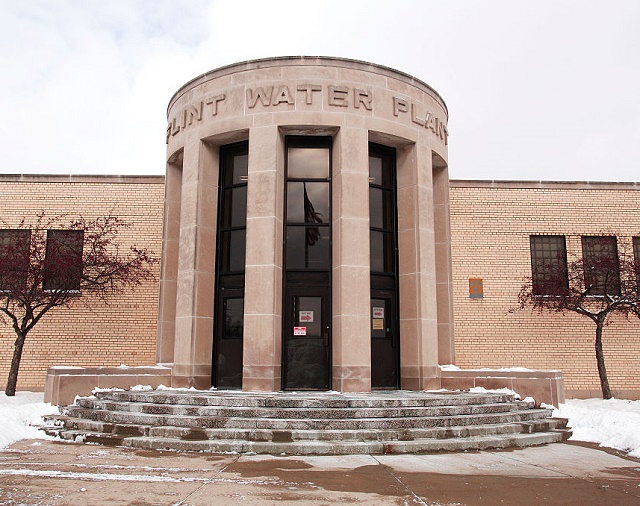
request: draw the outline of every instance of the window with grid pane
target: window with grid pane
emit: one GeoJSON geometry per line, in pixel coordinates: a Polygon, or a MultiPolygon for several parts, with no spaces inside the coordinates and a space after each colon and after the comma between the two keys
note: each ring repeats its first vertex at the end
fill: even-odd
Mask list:
{"type": "Polygon", "coordinates": [[[530,235],[533,295],[565,295],[568,291],[567,257],[565,237],[557,235],[530,235]]]}
{"type": "Polygon", "coordinates": [[[47,230],[47,237],[43,289],[48,290],[58,290],[67,291],[80,290],[80,284],[83,270],[82,259],[84,236],[84,230],[47,230]]]}
{"type": "Polygon", "coordinates": [[[0,229],[0,291],[15,293],[25,288],[29,261],[29,251],[31,231],[23,229],[0,229]]]}
{"type": "Polygon", "coordinates": [[[615,236],[582,236],[582,245],[584,268],[585,287],[588,291],[588,295],[620,295],[620,278],[619,261],[617,247],[617,240],[615,236]]]}

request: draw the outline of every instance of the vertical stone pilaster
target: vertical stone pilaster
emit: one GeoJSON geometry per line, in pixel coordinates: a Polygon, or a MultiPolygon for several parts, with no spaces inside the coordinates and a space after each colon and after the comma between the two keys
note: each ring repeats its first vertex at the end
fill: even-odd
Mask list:
{"type": "Polygon", "coordinates": [[[335,139],[333,155],[332,197],[332,231],[333,245],[332,266],[332,389],[344,392],[367,392],[371,390],[371,345],[369,305],[370,293],[369,214],[369,191],[368,134],[367,129],[341,128],[335,139]]]}
{"type": "Polygon", "coordinates": [[[436,284],[438,335],[438,364],[455,364],[455,358],[452,265],[450,221],[449,188],[448,168],[445,161],[438,155],[434,153],[432,157],[433,163],[433,197],[436,271],[436,284]]]}
{"type": "Polygon", "coordinates": [[[283,144],[277,126],[251,128],[249,135],[245,284],[245,303],[243,349],[243,391],[277,391],[281,389],[282,315],[282,275],[284,176],[283,144]]]}
{"type": "Polygon", "coordinates": [[[398,207],[400,318],[401,388],[415,390],[439,387],[438,370],[438,357],[435,262],[433,218],[433,201],[431,152],[419,144],[398,148],[397,153],[398,195],[398,207]]]}
{"type": "Polygon", "coordinates": [[[175,337],[172,385],[179,387],[209,388],[211,384],[213,333],[213,310],[217,203],[218,153],[216,149],[195,137],[185,144],[183,162],[180,216],[180,228],[175,337]]]}
{"type": "Polygon", "coordinates": [[[156,363],[173,363],[174,359],[175,324],[180,227],[181,188],[182,184],[182,149],[179,154],[179,160],[167,163],[165,183],[164,213],[161,274],[160,279],[159,305],[156,344],[156,363]]]}

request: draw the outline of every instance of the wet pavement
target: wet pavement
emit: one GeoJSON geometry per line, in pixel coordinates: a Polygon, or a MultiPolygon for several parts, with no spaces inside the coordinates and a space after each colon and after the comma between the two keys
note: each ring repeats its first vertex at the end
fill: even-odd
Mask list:
{"type": "Polygon", "coordinates": [[[363,455],[328,457],[275,456],[152,451],[50,441],[24,440],[0,451],[0,505],[269,505],[284,502],[316,505],[327,504],[424,505],[493,505],[497,504],[544,505],[640,505],[640,460],[605,451],[589,445],[566,443],[508,451],[490,451],[420,455],[363,455]]]}

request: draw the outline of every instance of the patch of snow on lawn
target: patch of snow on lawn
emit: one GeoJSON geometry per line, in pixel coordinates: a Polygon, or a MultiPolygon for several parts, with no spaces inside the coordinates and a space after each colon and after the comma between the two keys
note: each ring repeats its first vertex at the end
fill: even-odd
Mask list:
{"type": "Polygon", "coordinates": [[[613,399],[606,400],[598,399],[588,399],[584,400],[572,399],[563,404],[553,412],[553,416],[567,418],[569,427],[573,430],[573,434],[570,440],[584,441],[597,443],[603,446],[625,451],[631,456],[640,458],[640,400],[636,401],[613,399]]]}
{"type": "Polygon", "coordinates": [[[43,401],[43,393],[23,392],[17,392],[15,396],[7,396],[4,392],[0,394],[0,449],[22,439],[43,439],[50,438],[36,427],[43,424],[42,416],[52,414],[57,414],[59,411],[57,407],[43,401]]]}

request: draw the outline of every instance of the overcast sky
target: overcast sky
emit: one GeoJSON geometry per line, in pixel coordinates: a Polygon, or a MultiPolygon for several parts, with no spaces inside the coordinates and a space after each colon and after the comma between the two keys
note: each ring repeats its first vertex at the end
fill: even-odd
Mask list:
{"type": "Polygon", "coordinates": [[[164,174],[166,107],[173,93],[188,80],[216,67],[250,59],[289,55],[336,56],[368,61],[402,70],[430,84],[445,99],[449,110],[449,162],[451,179],[500,179],[640,181],[640,0],[513,1],[443,0],[292,1],[128,0],[0,0],[0,173],[164,174]]]}

